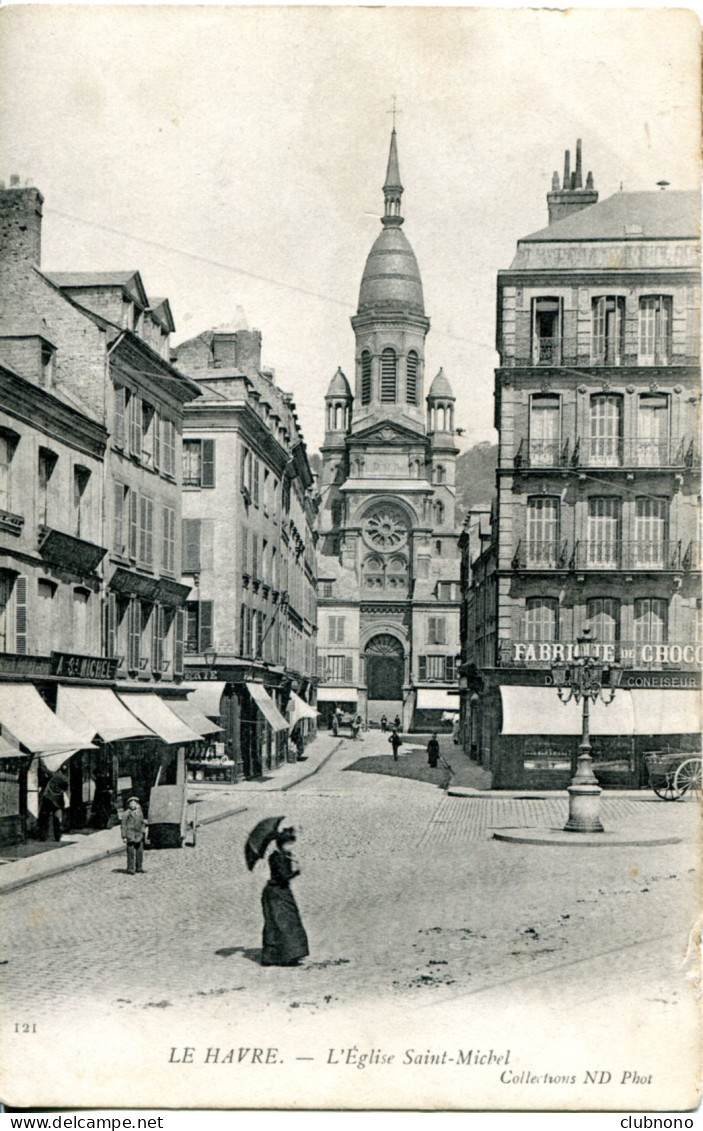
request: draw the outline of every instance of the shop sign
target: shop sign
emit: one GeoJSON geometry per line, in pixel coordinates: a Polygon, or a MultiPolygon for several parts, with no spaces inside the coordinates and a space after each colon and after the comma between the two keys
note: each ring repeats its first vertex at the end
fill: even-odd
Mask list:
{"type": "MultiPolygon", "coordinates": [[[[625,667],[636,669],[668,665],[680,668],[703,666],[703,643],[636,643],[632,642],[602,643],[590,641],[588,654],[605,663],[619,662],[625,667]]],[[[578,642],[526,642],[504,641],[501,648],[501,664],[552,664],[556,662],[571,663],[582,655],[578,642]]]]}
{"type": "Polygon", "coordinates": [[[525,770],[554,771],[570,771],[572,763],[571,755],[569,751],[556,750],[550,747],[537,747],[537,748],[525,751],[523,757],[523,765],[525,770]]]}
{"type": "Polygon", "coordinates": [[[57,677],[111,681],[115,679],[118,666],[120,661],[118,657],[107,658],[57,652],[51,652],[51,674],[57,677]]]}
{"type": "Polygon", "coordinates": [[[187,668],[184,674],[186,679],[196,681],[218,681],[221,677],[216,669],[195,669],[187,668]]]}
{"type": "Polygon", "coordinates": [[[5,653],[0,655],[0,676],[9,675],[14,675],[34,677],[42,677],[50,674],[51,663],[49,657],[40,657],[17,654],[5,653]]]}

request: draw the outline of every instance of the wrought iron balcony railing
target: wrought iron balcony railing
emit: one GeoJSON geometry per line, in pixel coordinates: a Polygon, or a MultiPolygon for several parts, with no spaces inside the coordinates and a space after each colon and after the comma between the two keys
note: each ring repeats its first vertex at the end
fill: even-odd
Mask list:
{"type": "Polygon", "coordinates": [[[569,440],[521,440],[513,461],[515,469],[614,468],[660,468],[685,469],[700,466],[700,451],[694,440],[686,437],[672,440],[646,439],[625,440],[617,437],[582,438],[577,437],[572,448],[569,440]]]}
{"type": "Polygon", "coordinates": [[[515,342],[515,338],[505,338],[500,346],[502,367],[552,366],[558,365],[575,366],[586,368],[611,368],[645,366],[696,366],[700,360],[700,342],[695,335],[672,341],[655,342],[647,351],[640,349],[638,339],[626,339],[625,343],[606,343],[605,347],[588,339],[588,344],[572,335],[558,337],[533,337],[531,342],[515,342]]]}
{"type": "Polygon", "coordinates": [[[625,541],[606,539],[576,541],[570,561],[570,567],[575,570],[635,570],[678,571],[695,568],[691,565],[683,565],[686,555],[682,553],[682,541],[669,541],[648,539],[625,541]]]}
{"type": "Polygon", "coordinates": [[[547,540],[537,540],[528,539],[519,541],[515,554],[512,560],[512,569],[517,570],[563,570],[568,568],[569,561],[567,541],[561,539],[547,540]]]}

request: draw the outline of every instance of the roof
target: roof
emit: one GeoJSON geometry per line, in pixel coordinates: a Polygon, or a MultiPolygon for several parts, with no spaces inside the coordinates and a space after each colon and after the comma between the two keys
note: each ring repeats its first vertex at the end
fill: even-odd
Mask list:
{"type": "Polygon", "coordinates": [[[374,243],[367,258],[360,286],[358,309],[359,314],[381,310],[389,310],[424,315],[424,301],[421,277],[415,255],[404,233],[397,227],[384,227],[374,243]]]}
{"type": "Polygon", "coordinates": [[[603,240],[612,239],[694,239],[700,237],[701,219],[701,197],[696,191],[667,191],[619,192],[599,203],[585,207],[571,215],[520,239],[518,243],[603,240]]]}
{"type": "Polygon", "coordinates": [[[338,397],[351,397],[351,390],[348,381],[341,368],[338,368],[331,381],[326,396],[329,397],[333,396],[338,397]]]}
{"type": "Polygon", "coordinates": [[[45,272],[46,276],[57,286],[63,289],[69,289],[105,286],[119,287],[137,293],[142,304],[146,307],[149,302],[138,269],[127,271],[85,272],[45,272]]]}
{"type": "Polygon", "coordinates": [[[440,368],[431,385],[428,396],[433,397],[448,397],[454,399],[452,388],[444,372],[443,368],[440,368]]]}

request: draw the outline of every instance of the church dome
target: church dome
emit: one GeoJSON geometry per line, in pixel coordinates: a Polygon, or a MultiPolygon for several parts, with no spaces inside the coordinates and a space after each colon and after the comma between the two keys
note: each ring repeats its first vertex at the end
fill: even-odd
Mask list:
{"type": "Polygon", "coordinates": [[[374,243],[366,262],[360,287],[358,309],[359,314],[381,311],[397,311],[424,316],[424,301],[421,277],[415,255],[406,237],[399,227],[384,227],[374,243]]]}
{"type": "Polygon", "coordinates": [[[348,381],[341,368],[338,368],[330,383],[326,396],[329,397],[351,398],[352,394],[348,381]]]}
{"type": "Polygon", "coordinates": [[[439,398],[449,398],[454,399],[452,388],[444,372],[443,368],[440,368],[431,385],[428,395],[428,397],[439,398]]]}

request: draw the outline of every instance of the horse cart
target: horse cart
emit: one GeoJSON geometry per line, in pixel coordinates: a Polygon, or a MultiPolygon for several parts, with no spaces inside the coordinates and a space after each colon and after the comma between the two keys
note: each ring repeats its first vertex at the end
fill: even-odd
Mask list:
{"type": "Polygon", "coordinates": [[[702,787],[702,761],[700,755],[693,755],[689,752],[669,752],[665,753],[651,753],[643,755],[648,772],[650,784],[656,795],[666,801],[678,801],[687,796],[694,796],[700,799],[702,787]]]}

